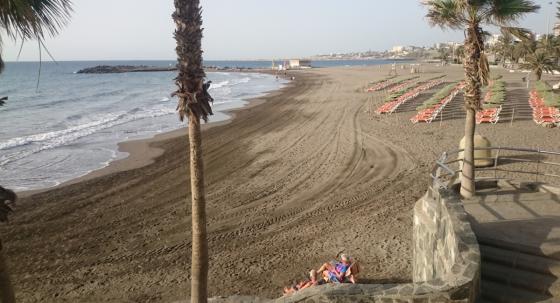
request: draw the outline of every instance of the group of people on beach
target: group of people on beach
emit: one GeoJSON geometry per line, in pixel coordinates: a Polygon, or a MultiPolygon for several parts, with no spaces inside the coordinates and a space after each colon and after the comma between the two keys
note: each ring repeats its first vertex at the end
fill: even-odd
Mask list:
{"type": "Polygon", "coordinates": [[[351,283],[355,284],[357,281],[357,276],[359,273],[359,267],[356,261],[346,254],[340,254],[340,260],[338,261],[334,260],[323,264],[318,270],[312,269],[309,273],[309,278],[303,280],[288,287],[284,287],[283,291],[284,295],[289,295],[301,290],[314,286],[330,283],[351,283]]]}

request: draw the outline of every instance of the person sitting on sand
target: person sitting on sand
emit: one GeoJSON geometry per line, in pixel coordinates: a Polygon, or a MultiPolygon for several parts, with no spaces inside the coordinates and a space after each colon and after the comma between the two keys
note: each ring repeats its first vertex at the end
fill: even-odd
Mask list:
{"type": "Polygon", "coordinates": [[[328,263],[324,263],[317,271],[317,273],[321,273],[324,279],[331,283],[345,283],[349,282],[355,284],[357,280],[357,275],[359,272],[359,267],[357,262],[353,261],[352,258],[345,254],[340,254],[340,262],[336,261],[332,261],[328,263]]]}
{"type": "Polygon", "coordinates": [[[284,295],[290,295],[300,290],[302,290],[308,288],[312,286],[321,285],[325,283],[327,283],[323,280],[318,280],[316,279],[317,273],[313,269],[309,274],[310,278],[299,282],[300,283],[295,283],[290,287],[284,287],[283,291],[284,295]]]}

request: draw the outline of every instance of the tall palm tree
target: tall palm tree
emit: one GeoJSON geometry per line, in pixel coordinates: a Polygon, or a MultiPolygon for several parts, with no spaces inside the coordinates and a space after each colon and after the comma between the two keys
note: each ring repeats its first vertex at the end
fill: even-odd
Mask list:
{"type": "Polygon", "coordinates": [[[547,53],[547,55],[551,57],[557,61],[560,56],[560,41],[557,36],[556,38],[554,35],[544,35],[537,41],[536,46],[537,48],[541,49],[547,53]]]}
{"type": "MultiPolygon", "coordinates": [[[[7,266],[2,253],[0,252],[0,302],[15,302],[15,294],[12,285],[7,266]]],[[[12,191],[4,188],[0,186],[0,222],[7,222],[9,213],[13,211],[11,207],[11,204],[16,202],[17,198],[16,194],[12,191]]],[[[2,248],[2,243],[0,240],[0,251],[2,248]]]]}
{"type": "Polygon", "coordinates": [[[438,57],[442,62],[443,64],[447,64],[448,61],[450,56],[449,51],[447,48],[443,48],[438,49],[439,57],[438,57]]]}
{"type": "MultiPolygon", "coordinates": [[[[4,0],[0,2],[0,31],[4,31],[9,38],[15,39],[19,38],[23,41],[30,39],[37,39],[39,42],[39,47],[42,47],[42,40],[46,34],[55,35],[58,31],[69,19],[72,8],[71,0],[4,0]]],[[[15,296],[4,257],[0,240],[0,302],[7,303],[15,302],[15,296]]],[[[16,201],[16,196],[13,192],[0,186],[0,222],[7,222],[7,215],[11,210],[7,203],[16,201]]],[[[2,57],[2,41],[0,35],[0,74],[4,68],[4,63],[2,57]]],[[[8,97],[2,97],[0,100],[0,106],[3,106],[8,97]]]]}
{"type": "Polygon", "coordinates": [[[467,113],[465,127],[465,143],[460,192],[463,197],[470,198],[475,194],[474,153],[475,116],[477,110],[481,109],[481,86],[487,83],[489,68],[485,53],[484,46],[482,24],[489,24],[504,28],[511,28],[511,24],[524,14],[537,11],[540,7],[531,1],[525,0],[425,0],[421,2],[428,8],[427,17],[432,26],[454,29],[461,29],[465,31],[465,59],[464,66],[466,82],[465,93],[465,109],[467,113]]]}
{"type": "Polygon", "coordinates": [[[497,43],[495,46],[495,50],[500,57],[504,68],[506,65],[506,60],[508,60],[512,63],[515,62],[514,55],[515,42],[512,34],[506,32],[501,35],[498,39],[497,43]]]}
{"type": "Polygon", "coordinates": [[[455,49],[456,61],[455,63],[460,63],[462,64],[464,60],[465,56],[465,49],[463,45],[459,45],[456,50],[455,49]]]}
{"type": "Polygon", "coordinates": [[[515,44],[514,51],[514,57],[517,63],[518,62],[519,62],[532,52],[537,48],[537,44],[535,40],[533,39],[526,39],[528,40],[523,40],[515,44]]]}
{"type": "Polygon", "coordinates": [[[210,104],[213,100],[208,91],[210,83],[204,83],[205,73],[203,68],[201,42],[202,36],[202,18],[199,0],[174,0],[175,8],[173,16],[176,26],[175,37],[177,46],[176,51],[178,58],[178,75],[175,80],[178,90],[173,94],[179,97],[178,110],[182,122],[186,116],[188,120],[188,129],[190,149],[190,163],[192,218],[192,245],[191,268],[191,303],[207,302],[208,258],[208,249],[206,223],[206,207],[204,183],[204,174],[201,135],[201,118],[206,121],[209,115],[213,115],[210,104]]]}
{"type": "Polygon", "coordinates": [[[546,50],[542,49],[537,49],[532,52],[525,57],[525,62],[521,64],[522,68],[530,70],[534,72],[536,77],[536,80],[539,81],[541,80],[543,72],[551,72],[551,73],[559,68],[555,63],[554,57],[549,54],[546,50]]]}

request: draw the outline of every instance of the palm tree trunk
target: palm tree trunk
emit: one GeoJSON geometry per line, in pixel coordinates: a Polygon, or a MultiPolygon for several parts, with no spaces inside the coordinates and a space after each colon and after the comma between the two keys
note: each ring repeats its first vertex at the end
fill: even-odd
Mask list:
{"type": "Polygon", "coordinates": [[[479,65],[481,56],[482,44],[482,38],[480,29],[477,24],[472,24],[468,29],[465,44],[466,58],[464,66],[466,82],[465,93],[465,109],[467,113],[465,123],[465,139],[461,180],[460,194],[465,198],[470,198],[475,195],[476,191],[475,187],[474,144],[474,138],[476,123],[475,119],[476,111],[480,108],[481,90],[481,86],[479,65]]]}
{"type": "Polygon", "coordinates": [[[15,294],[11,282],[6,263],[4,259],[4,256],[1,241],[0,244],[0,302],[5,303],[15,303],[15,294]]]}
{"type": "Polygon", "coordinates": [[[200,119],[194,115],[189,115],[189,132],[190,154],[190,168],[192,201],[192,252],[191,275],[191,303],[207,303],[208,260],[208,249],[206,223],[206,206],[204,184],[202,149],[200,119]]]}
{"type": "Polygon", "coordinates": [[[461,182],[461,188],[460,193],[462,197],[466,198],[470,198],[475,195],[476,190],[475,186],[474,163],[474,139],[476,122],[475,118],[476,114],[476,111],[470,108],[466,108],[465,135],[465,142],[464,146],[462,171],[461,182]]]}
{"type": "Polygon", "coordinates": [[[206,121],[212,113],[209,103],[213,100],[207,91],[209,85],[204,84],[205,73],[203,68],[201,43],[202,37],[202,21],[200,0],[174,0],[175,10],[173,17],[176,24],[175,38],[177,42],[176,50],[178,58],[178,75],[175,80],[178,89],[173,95],[180,97],[178,109],[181,120],[186,116],[189,122],[188,130],[189,134],[192,219],[191,294],[191,303],[207,303],[208,268],[208,248],[206,222],[206,207],[204,181],[204,172],[201,141],[201,118],[206,121]]]}
{"type": "Polygon", "coordinates": [[[540,81],[542,78],[542,70],[538,70],[537,69],[536,74],[537,81],[540,81]]]}

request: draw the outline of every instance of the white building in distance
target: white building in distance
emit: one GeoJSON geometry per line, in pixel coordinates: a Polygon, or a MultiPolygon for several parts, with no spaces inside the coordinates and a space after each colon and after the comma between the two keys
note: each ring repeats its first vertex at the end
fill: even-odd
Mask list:
{"type": "Polygon", "coordinates": [[[293,69],[311,68],[311,60],[303,59],[290,59],[288,63],[288,68],[293,69]]]}

